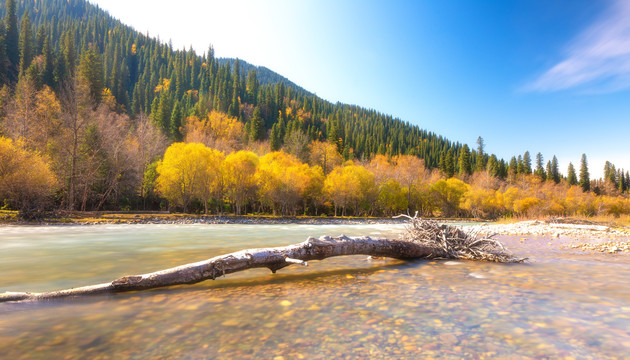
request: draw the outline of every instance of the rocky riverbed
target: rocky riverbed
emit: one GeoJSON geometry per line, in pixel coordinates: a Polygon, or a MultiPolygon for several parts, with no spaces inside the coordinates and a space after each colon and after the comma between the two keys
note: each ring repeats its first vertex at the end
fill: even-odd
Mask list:
{"type": "Polygon", "coordinates": [[[561,242],[561,247],[565,248],[580,249],[586,251],[594,251],[610,253],[626,252],[630,252],[630,228],[626,227],[615,227],[607,225],[597,224],[563,223],[548,221],[531,220],[508,224],[487,224],[481,225],[485,232],[501,235],[518,236],[528,236],[557,238],[561,238],[568,241],[561,242]]]}

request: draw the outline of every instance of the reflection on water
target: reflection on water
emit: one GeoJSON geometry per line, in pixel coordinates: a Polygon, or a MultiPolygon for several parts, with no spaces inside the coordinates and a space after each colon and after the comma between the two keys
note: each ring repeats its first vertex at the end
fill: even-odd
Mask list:
{"type": "MultiPolygon", "coordinates": [[[[293,266],[274,274],[258,269],[199,284],[152,291],[33,304],[0,304],[0,358],[226,358],[315,358],[512,358],[624,358],[630,355],[630,257],[626,255],[591,254],[561,249],[554,243],[562,240],[502,238],[517,255],[530,257],[530,264],[506,265],[464,261],[367,261],[362,255],[311,262],[308,268],[293,266]]],[[[303,241],[308,236],[377,234],[392,236],[401,226],[223,225],[118,225],[114,226],[0,228],[0,291],[45,290],[108,281],[123,274],[142,273],[246,248],[282,245],[303,241]]]]}

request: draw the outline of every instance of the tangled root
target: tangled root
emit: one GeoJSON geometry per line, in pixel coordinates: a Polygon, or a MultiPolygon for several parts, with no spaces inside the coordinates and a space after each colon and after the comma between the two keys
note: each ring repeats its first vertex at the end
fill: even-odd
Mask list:
{"type": "Polygon", "coordinates": [[[413,217],[406,215],[398,215],[397,217],[404,217],[410,220],[406,227],[406,231],[402,236],[403,240],[415,242],[435,249],[436,258],[463,259],[488,261],[492,262],[511,263],[522,262],[527,259],[515,258],[501,243],[493,238],[496,234],[488,234],[481,236],[482,227],[472,227],[466,231],[458,227],[441,224],[433,220],[427,220],[419,218],[416,213],[413,217]]]}

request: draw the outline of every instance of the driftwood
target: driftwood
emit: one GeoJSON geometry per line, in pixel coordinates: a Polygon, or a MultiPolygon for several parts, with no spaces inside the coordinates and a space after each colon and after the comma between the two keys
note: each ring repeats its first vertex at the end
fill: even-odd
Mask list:
{"type": "Polygon", "coordinates": [[[289,246],[243,250],[202,261],[142,275],[125,276],[108,283],[42,293],[20,292],[6,292],[0,295],[0,302],[53,299],[74,296],[144,290],[175,285],[197,283],[202,281],[253,268],[268,268],[274,273],[278,270],[293,264],[307,265],[307,261],[346,255],[368,255],[374,257],[387,257],[399,259],[438,258],[459,258],[503,262],[519,262],[523,259],[515,259],[508,254],[499,242],[486,238],[470,238],[470,234],[456,228],[444,225],[440,225],[433,221],[420,220],[414,217],[403,239],[373,239],[369,237],[350,238],[343,235],[335,238],[325,236],[318,239],[311,237],[304,242],[289,246]],[[423,238],[431,235],[432,239],[423,238]]]}

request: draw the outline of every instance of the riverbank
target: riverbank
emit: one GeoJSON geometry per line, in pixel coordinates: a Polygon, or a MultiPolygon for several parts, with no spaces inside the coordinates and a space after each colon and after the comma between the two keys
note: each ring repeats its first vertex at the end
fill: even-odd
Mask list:
{"type": "MultiPolygon", "coordinates": [[[[110,224],[252,224],[257,225],[272,224],[321,224],[325,225],[360,224],[402,224],[407,221],[403,218],[379,217],[329,217],[297,216],[249,215],[238,216],[232,215],[201,215],[163,212],[132,213],[120,212],[69,212],[63,213],[58,216],[35,221],[24,221],[5,212],[5,216],[0,216],[0,224],[11,225],[87,225],[110,224]]],[[[442,221],[458,221],[454,219],[443,219],[442,221]]]]}
{"type": "Polygon", "coordinates": [[[630,227],[584,221],[577,221],[570,219],[552,219],[547,221],[534,220],[524,221],[508,224],[486,224],[482,225],[484,232],[507,236],[523,236],[520,241],[526,241],[528,237],[549,238],[548,245],[556,244],[561,248],[576,249],[609,253],[630,252],[630,227]]]}

